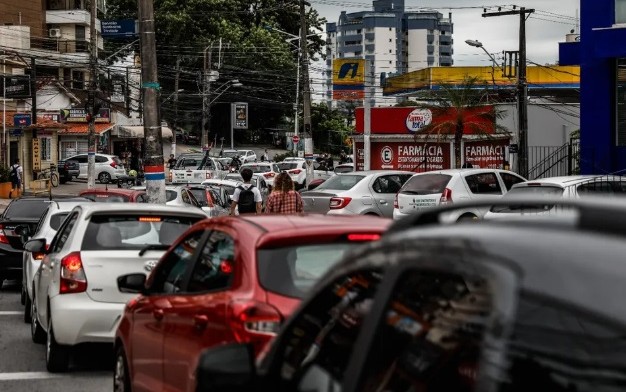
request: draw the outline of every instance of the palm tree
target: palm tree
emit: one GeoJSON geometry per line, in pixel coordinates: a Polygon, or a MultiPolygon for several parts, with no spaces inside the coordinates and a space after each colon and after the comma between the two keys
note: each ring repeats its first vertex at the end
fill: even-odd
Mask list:
{"type": "Polygon", "coordinates": [[[482,81],[475,77],[467,77],[459,84],[443,84],[440,90],[430,91],[426,100],[431,101],[430,104],[418,103],[414,106],[431,110],[433,118],[446,118],[446,120],[434,122],[421,128],[415,139],[420,140],[420,135],[436,135],[440,139],[450,134],[454,135],[455,168],[461,168],[461,144],[464,132],[480,135],[490,138],[495,127],[495,133],[509,133],[506,127],[496,123],[497,119],[505,118],[505,111],[495,107],[488,111],[481,111],[476,109],[486,105],[490,90],[482,87],[482,81]]]}

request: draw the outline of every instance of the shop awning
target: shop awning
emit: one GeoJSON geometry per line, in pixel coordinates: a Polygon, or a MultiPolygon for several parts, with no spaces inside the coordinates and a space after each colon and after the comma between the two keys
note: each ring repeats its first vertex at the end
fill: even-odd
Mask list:
{"type": "MultiPolygon", "coordinates": [[[[117,136],[121,138],[144,138],[144,126],[123,126],[121,125],[118,127],[119,131],[117,136]]],[[[169,138],[173,137],[173,131],[168,127],[162,125],[162,138],[169,138]]]]}
{"type": "MultiPolygon", "coordinates": [[[[65,135],[88,135],[89,127],[87,123],[76,123],[70,124],[65,124],[66,129],[61,130],[57,131],[60,136],[65,135]]],[[[95,134],[99,135],[103,133],[112,129],[116,125],[109,123],[104,124],[102,123],[95,123],[95,134]]]]}

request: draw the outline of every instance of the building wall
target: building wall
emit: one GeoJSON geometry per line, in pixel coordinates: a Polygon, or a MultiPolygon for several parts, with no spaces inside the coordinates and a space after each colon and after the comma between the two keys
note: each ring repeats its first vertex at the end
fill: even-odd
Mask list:
{"type": "Polygon", "coordinates": [[[32,36],[39,37],[47,36],[45,29],[45,0],[0,0],[0,25],[10,24],[15,25],[24,25],[29,26],[32,36]]]}
{"type": "Polygon", "coordinates": [[[428,61],[427,40],[428,30],[415,30],[409,30],[407,35],[408,41],[408,45],[407,50],[408,54],[407,59],[408,72],[410,72],[431,66],[428,61]]]}

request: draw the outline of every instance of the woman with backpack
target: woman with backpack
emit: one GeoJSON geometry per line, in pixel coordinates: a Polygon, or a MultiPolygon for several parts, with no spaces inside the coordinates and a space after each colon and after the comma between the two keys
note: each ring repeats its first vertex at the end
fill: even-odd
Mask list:
{"type": "Polygon", "coordinates": [[[289,174],[282,172],[276,176],[274,183],[273,191],[266,201],[266,213],[279,214],[295,214],[302,213],[304,210],[303,202],[299,193],[294,190],[294,184],[289,174]]]}

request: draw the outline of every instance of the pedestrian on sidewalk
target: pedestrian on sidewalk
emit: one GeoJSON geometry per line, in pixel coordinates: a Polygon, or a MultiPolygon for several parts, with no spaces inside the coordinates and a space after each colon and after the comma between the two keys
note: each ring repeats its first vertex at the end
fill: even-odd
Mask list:
{"type": "Polygon", "coordinates": [[[303,202],[299,193],[294,190],[294,184],[289,174],[282,172],[275,177],[273,190],[266,203],[266,213],[277,214],[295,214],[302,213],[304,210],[303,202]]]}
{"type": "Polygon", "coordinates": [[[20,192],[23,175],[23,169],[20,164],[20,160],[16,159],[14,163],[11,167],[10,175],[12,186],[12,188],[9,194],[9,199],[11,199],[14,192],[15,192],[16,196],[19,196],[20,192]]]}

